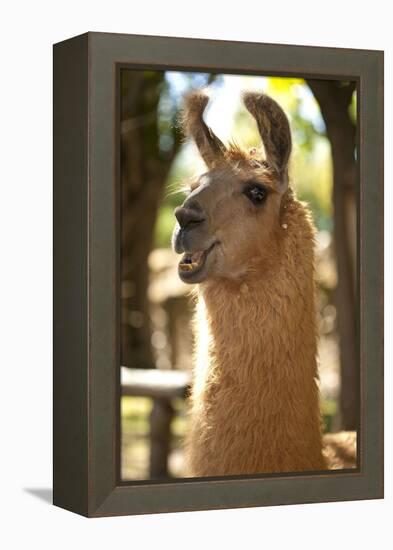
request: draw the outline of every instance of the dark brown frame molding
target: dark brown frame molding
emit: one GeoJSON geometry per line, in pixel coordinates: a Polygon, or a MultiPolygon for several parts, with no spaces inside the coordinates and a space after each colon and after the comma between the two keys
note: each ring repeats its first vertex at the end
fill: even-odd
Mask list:
{"type": "Polygon", "coordinates": [[[54,45],[54,440],[54,504],[88,517],[316,502],[383,498],[383,52],[373,51],[98,33],[88,33],[54,45]],[[358,243],[360,394],[360,467],[356,470],[214,479],[184,479],[161,482],[121,483],[119,463],[119,263],[120,259],[119,218],[119,131],[118,78],[121,67],[168,69],[290,76],[325,79],[356,80],[358,84],[359,158],[358,243]]]}

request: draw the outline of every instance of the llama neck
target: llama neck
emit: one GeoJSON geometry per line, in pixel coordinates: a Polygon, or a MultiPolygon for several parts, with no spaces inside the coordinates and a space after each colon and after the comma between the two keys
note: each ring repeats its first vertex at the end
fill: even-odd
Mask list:
{"type": "Polygon", "coordinates": [[[252,279],[234,282],[221,280],[207,285],[201,289],[198,306],[198,326],[202,328],[198,336],[198,351],[192,402],[196,424],[192,437],[199,438],[203,455],[198,458],[198,450],[193,455],[191,441],[191,462],[201,475],[322,469],[319,399],[316,383],[317,372],[316,359],[317,333],[315,320],[312,229],[305,218],[304,225],[292,234],[288,232],[281,243],[282,259],[274,268],[264,271],[252,279]]]}

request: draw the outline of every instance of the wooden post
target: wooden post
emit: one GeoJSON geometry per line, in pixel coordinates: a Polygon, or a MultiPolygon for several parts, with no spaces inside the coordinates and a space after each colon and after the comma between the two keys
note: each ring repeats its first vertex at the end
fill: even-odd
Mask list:
{"type": "Polygon", "coordinates": [[[170,450],[170,427],[174,412],[173,408],[169,399],[163,398],[155,398],[150,419],[151,430],[150,469],[150,479],[164,478],[168,477],[168,458],[170,450]]]}

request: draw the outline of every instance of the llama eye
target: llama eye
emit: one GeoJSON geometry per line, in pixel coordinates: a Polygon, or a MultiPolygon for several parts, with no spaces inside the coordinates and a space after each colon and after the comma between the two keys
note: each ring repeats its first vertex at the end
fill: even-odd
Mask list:
{"type": "Polygon", "coordinates": [[[265,200],[267,196],[267,192],[265,188],[260,185],[259,185],[253,184],[255,185],[250,185],[244,192],[248,199],[255,205],[261,205],[265,200]]]}

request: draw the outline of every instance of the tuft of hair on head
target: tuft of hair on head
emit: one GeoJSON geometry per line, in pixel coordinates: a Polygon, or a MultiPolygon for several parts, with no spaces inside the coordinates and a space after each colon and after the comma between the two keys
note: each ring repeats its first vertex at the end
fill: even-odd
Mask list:
{"type": "Polygon", "coordinates": [[[204,120],[203,115],[208,103],[209,98],[205,89],[199,89],[191,92],[184,97],[180,119],[182,128],[185,135],[194,139],[200,153],[207,166],[211,169],[221,162],[225,161],[226,153],[226,147],[207,125],[204,120]]]}
{"type": "Polygon", "coordinates": [[[229,142],[227,152],[227,156],[230,161],[236,162],[249,161],[251,157],[251,156],[248,151],[245,150],[233,139],[229,142]]]}

